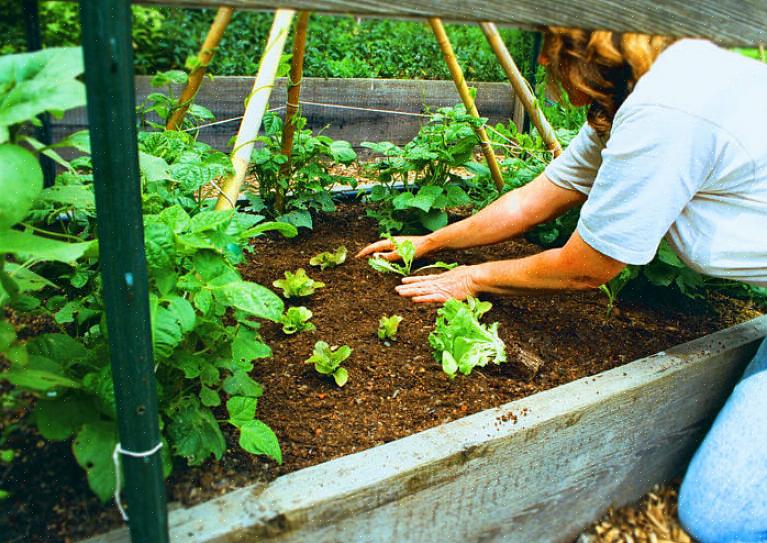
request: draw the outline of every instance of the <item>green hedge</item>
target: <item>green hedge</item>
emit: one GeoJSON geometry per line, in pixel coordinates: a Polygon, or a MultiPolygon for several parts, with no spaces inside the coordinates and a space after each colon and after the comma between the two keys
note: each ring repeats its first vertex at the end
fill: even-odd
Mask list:
{"type": "MultiPolygon", "coordinates": [[[[425,22],[366,19],[357,22],[356,18],[313,15],[310,22],[305,63],[305,76],[310,77],[346,77],[424,79],[450,79],[449,74],[431,30],[425,22]]],[[[159,71],[184,67],[186,58],[197,53],[214,15],[214,10],[200,10],[133,6],[134,26],[133,31],[136,71],[140,74],[153,74],[159,71]]],[[[211,73],[218,75],[251,75],[255,73],[272,19],[269,13],[235,12],[211,67],[211,73]]],[[[469,80],[503,81],[504,75],[481,31],[477,25],[448,25],[447,32],[469,80]]],[[[67,2],[46,2],[41,4],[41,21],[45,46],[77,45],[79,41],[79,22],[76,3],[67,2]]],[[[21,14],[21,3],[17,0],[0,0],[0,32],[4,37],[0,55],[25,50],[25,40],[21,14]]],[[[524,70],[532,59],[532,33],[504,27],[500,32],[509,48],[524,70]]]]}

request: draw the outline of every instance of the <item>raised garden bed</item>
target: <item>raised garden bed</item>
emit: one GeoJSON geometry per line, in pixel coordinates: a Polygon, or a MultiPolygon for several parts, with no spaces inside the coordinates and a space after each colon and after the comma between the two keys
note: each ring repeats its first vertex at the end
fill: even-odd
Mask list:
{"type": "MultiPolygon", "coordinates": [[[[247,278],[268,285],[286,270],[302,266],[328,286],[301,303],[313,309],[317,331],[285,337],[278,325],[266,324],[262,333],[274,350],[274,359],[258,363],[254,376],[267,390],[259,402],[259,416],[277,432],[286,459],[282,467],[239,450],[234,435],[226,435],[231,449],[220,462],[188,470],[179,465],[168,484],[170,500],[188,506],[170,513],[176,541],[209,540],[243,529],[242,540],[270,536],[275,541],[347,541],[368,533],[373,541],[471,540],[516,537],[519,541],[565,540],[610,506],[632,501],[655,484],[679,473],[706,425],[767,327],[765,320],[754,321],[622,367],[614,367],[718,330],[754,315],[745,305],[727,299],[711,304],[628,292],[611,318],[605,316],[606,298],[597,292],[530,298],[497,298],[486,320],[501,322],[501,332],[511,351],[510,364],[485,368],[451,381],[432,358],[427,337],[433,326],[437,306],[416,305],[395,295],[396,277],[376,273],[362,261],[351,260],[339,268],[322,272],[308,266],[310,256],[345,242],[351,253],[377,237],[375,227],[358,206],[345,206],[337,213],[317,221],[315,232],[290,240],[256,240],[254,257],[242,271],[247,278]],[[340,389],[303,363],[317,339],[353,347],[347,386],[340,389]],[[375,335],[378,319],[384,313],[404,316],[397,341],[386,347],[375,335]],[[513,354],[519,348],[541,357],[545,364],[532,380],[513,354]]],[[[87,536],[120,524],[112,505],[101,506],[90,493],[65,444],[48,444],[15,466],[13,479],[28,499],[7,517],[17,541],[46,541],[87,536]]],[[[466,263],[528,254],[540,249],[522,241],[437,256],[466,263]]],[[[28,435],[25,450],[35,449],[35,435],[28,435]]],[[[104,540],[127,538],[127,531],[118,531],[104,540]]]]}

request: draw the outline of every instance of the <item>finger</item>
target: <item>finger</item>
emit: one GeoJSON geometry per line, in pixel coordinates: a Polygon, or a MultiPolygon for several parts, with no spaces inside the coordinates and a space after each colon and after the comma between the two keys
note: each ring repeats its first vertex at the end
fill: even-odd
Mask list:
{"type": "Polygon", "coordinates": [[[434,292],[434,289],[424,286],[401,285],[394,288],[400,296],[406,297],[410,297],[430,294],[434,292]]]}
{"type": "Polygon", "coordinates": [[[419,283],[426,281],[432,281],[439,277],[439,274],[429,274],[431,275],[411,276],[405,277],[401,280],[402,284],[406,284],[419,283]]]}
{"type": "Polygon", "coordinates": [[[444,303],[450,298],[445,295],[441,293],[436,293],[427,295],[418,296],[412,297],[412,301],[416,303],[444,303]]]}
{"type": "Polygon", "coordinates": [[[376,252],[386,251],[390,251],[394,248],[392,242],[387,239],[383,239],[385,240],[380,240],[367,246],[362,249],[356,254],[356,258],[361,258],[376,252]]]}

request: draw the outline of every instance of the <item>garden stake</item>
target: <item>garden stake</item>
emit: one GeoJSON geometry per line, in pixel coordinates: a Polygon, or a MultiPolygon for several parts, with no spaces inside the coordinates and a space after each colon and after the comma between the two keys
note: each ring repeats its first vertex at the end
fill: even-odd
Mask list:
{"type": "MultiPolygon", "coordinates": [[[[295,33],[289,78],[288,83],[286,112],[282,138],[281,152],[287,157],[287,161],[280,167],[280,177],[286,177],[290,175],[292,147],[295,130],[294,119],[298,113],[302,79],[303,75],[303,65],[309,16],[309,12],[303,11],[299,13],[295,33]]],[[[281,214],[284,210],[284,194],[278,190],[275,201],[275,209],[281,214]]]]}
{"type": "Polygon", "coordinates": [[[511,84],[516,95],[521,101],[532,122],[549,150],[556,157],[561,154],[562,148],[556,137],[555,133],[538,104],[536,98],[529,85],[520,71],[503,41],[494,23],[481,21],[480,25],[486,37],[499,61],[511,84]]]}
{"type": "Polygon", "coordinates": [[[222,190],[215,207],[218,210],[233,208],[238,196],[245,177],[255,141],[259,131],[275,79],[287,36],[295,11],[287,9],[277,9],[266,46],[262,56],[252,92],[247,99],[245,113],[238,132],[231,158],[234,170],[234,174],[227,177],[223,182],[222,190]]]}
{"type": "Polygon", "coordinates": [[[166,130],[177,130],[183,123],[184,118],[199,89],[207,68],[217,49],[224,32],[230,21],[233,13],[233,7],[219,7],[206,38],[198,54],[196,66],[191,72],[186,86],[179,99],[180,106],[172,114],[166,125],[166,130]]]}
{"type": "Polygon", "coordinates": [[[80,6],[87,100],[99,236],[99,259],[108,332],[108,337],[115,396],[120,448],[130,454],[123,454],[125,492],[129,507],[129,527],[133,542],[167,543],[168,539],[167,513],[159,448],[161,443],[152,345],[137,142],[130,3],[122,0],[82,0],[80,6]]]}
{"type": "MultiPolygon", "coordinates": [[[[462,70],[456,59],[455,54],[440,19],[431,17],[429,22],[437,40],[461,98],[468,112],[473,116],[479,118],[479,114],[474,101],[471,95],[462,70]]],[[[497,189],[502,192],[504,184],[502,175],[496,158],[484,127],[477,127],[476,132],[480,140],[480,145],[486,160],[497,189]]]]}

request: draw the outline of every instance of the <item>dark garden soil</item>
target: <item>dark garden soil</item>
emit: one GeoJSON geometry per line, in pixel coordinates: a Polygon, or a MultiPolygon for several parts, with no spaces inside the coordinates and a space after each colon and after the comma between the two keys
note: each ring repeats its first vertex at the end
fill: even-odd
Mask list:
{"type": "MultiPolygon", "coordinates": [[[[374,272],[365,262],[351,258],[339,268],[322,272],[307,265],[311,255],[345,244],[351,254],[378,237],[374,223],[365,217],[363,208],[345,204],[333,216],[317,218],[314,232],[290,240],[261,238],[255,241],[253,258],[242,270],[246,279],[269,285],[286,271],[304,267],[312,277],[328,284],[311,297],[291,305],[307,305],[314,313],[315,332],[285,336],[278,325],[266,323],[261,331],[274,352],[274,358],[257,364],[253,376],[264,385],[265,395],[259,400],[258,417],[273,428],[281,442],[285,463],[281,466],[240,451],[233,433],[226,434],[230,449],[222,460],[191,469],[178,465],[167,485],[169,501],[193,504],[256,481],[270,480],[279,475],[365,449],[586,376],[597,373],[758,315],[748,304],[725,298],[695,302],[658,290],[625,291],[618,310],[606,318],[606,297],[598,291],[522,298],[490,298],[494,308],[482,319],[486,322],[500,321],[500,332],[512,352],[509,364],[476,370],[473,374],[450,380],[433,359],[427,338],[434,324],[437,305],[417,305],[396,295],[397,277],[374,272]],[[350,381],[342,389],[303,363],[317,340],[352,346],[353,352],[345,364],[350,381]],[[396,342],[386,346],[375,337],[380,316],[398,314],[404,317],[396,342]],[[545,363],[532,380],[514,353],[521,348],[542,358],[545,363]]],[[[25,452],[0,478],[4,486],[16,494],[0,506],[8,510],[0,518],[0,541],[71,541],[121,524],[113,504],[101,505],[88,490],[82,470],[75,464],[68,444],[48,444],[30,431],[16,434],[12,446],[25,452]]],[[[490,259],[520,257],[541,250],[522,240],[489,247],[435,255],[435,259],[471,264],[490,259]]]]}

